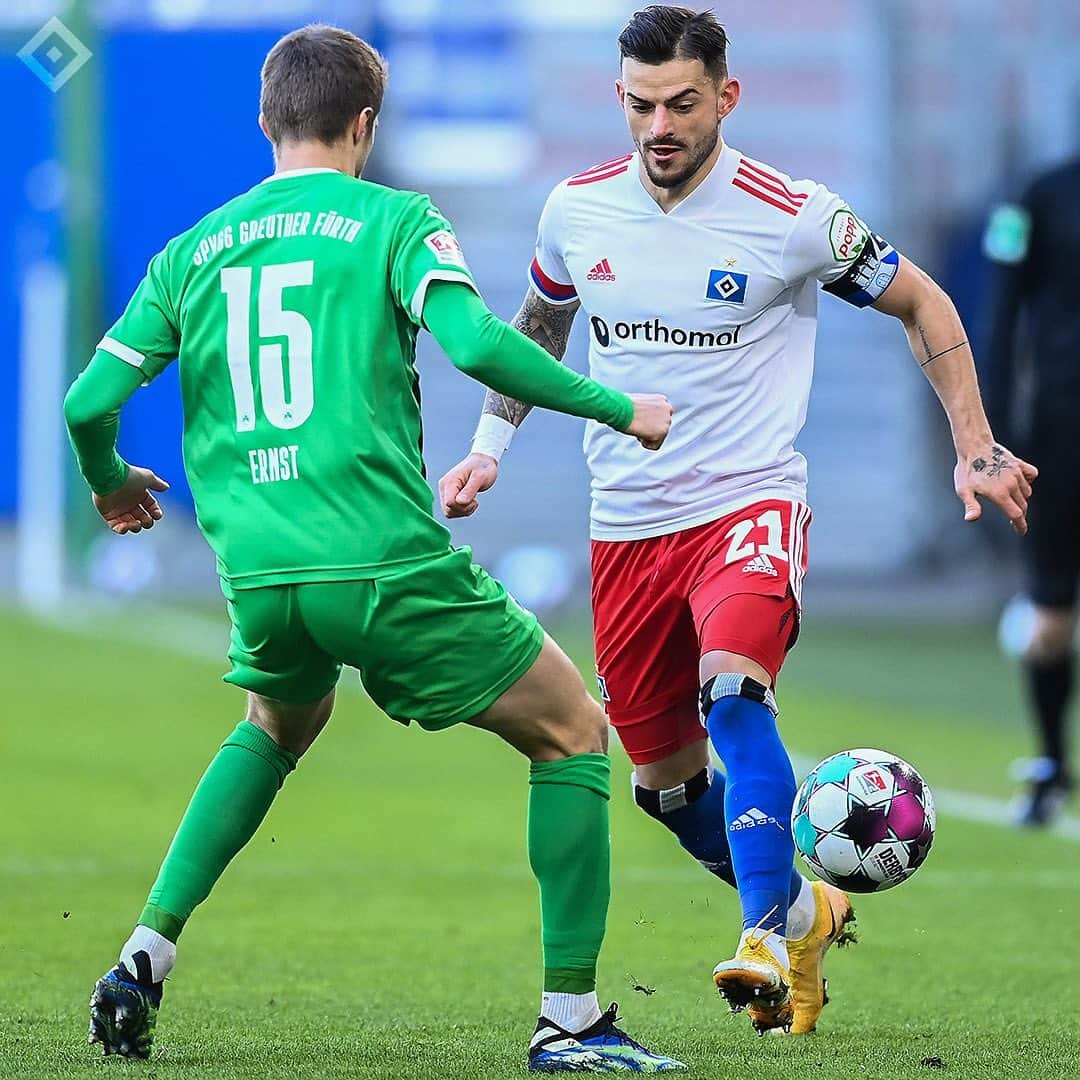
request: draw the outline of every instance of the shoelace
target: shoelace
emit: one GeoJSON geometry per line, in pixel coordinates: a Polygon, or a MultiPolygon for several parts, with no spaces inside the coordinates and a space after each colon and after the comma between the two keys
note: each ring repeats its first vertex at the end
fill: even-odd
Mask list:
{"type": "Polygon", "coordinates": [[[645,1047],[630,1036],[624,1031],[616,1026],[618,1019],[618,1003],[612,1002],[607,1011],[603,1013],[598,1023],[598,1027],[604,1025],[602,1029],[603,1033],[615,1035],[634,1048],[645,1053],[649,1053],[645,1047]]]}
{"type": "Polygon", "coordinates": [[[755,949],[765,941],[769,935],[781,929],[779,923],[769,929],[761,930],[763,924],[777,913],[778,907],[774,906],[758,923],[747,935],[746,940],[746,944],[755,949]],[[760,932],[759,936],[755,938],[754,935],[760,932]]]}

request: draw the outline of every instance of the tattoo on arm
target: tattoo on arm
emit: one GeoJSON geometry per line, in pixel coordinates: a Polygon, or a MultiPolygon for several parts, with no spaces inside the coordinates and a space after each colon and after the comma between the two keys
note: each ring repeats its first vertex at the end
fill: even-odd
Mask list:
{"type": "MultiPolygon", "coordinates": [[[[510,324],[545,349],[557,360],[562,360],[566,349],[574,317],[580,305],[576,302],[558,306],[548,304],[534,290],[530,289],[521,308],[510,324]]],[[[519,427],[533,406],[490,390],[486,394],[482,412],[500,417],[519,427]]]]}
{"type": "Polygon", "coordinates": [[[924,328],[921,324],[916,327],[921,343],[925,359],[920,360],[920,366],[924,368],[932,362],[940,357],[958,349],[968,344],[966,339],[948,348],[941,350],[936,353],[933,352],[924,328]]]}
{"type": "Polygon", "coordinates": [[[491,414],[508,421],[516,427],[519,427],[532,408],[532,406],[498,393],[493,390],[488,390],[484,400],[482,413],[491,414]]]}
{"type": "MultiPolygon", "coordinates": [[[[924,353],[927,358],[931,357],[932,351],[928,341],[924,327],[922,325],[918,325],[917,327],[924,353]]],[[[929,359],[924,362],[928,363],[929,359]]]]}
{"type": "MultiPolygon", "coordinates": [[[[961,348],[968,344],[966,339],[959,343],[946,349],[942,350],[935,354],[929,355],[927,359],[920,362],[920,367],[925,367],[933,361],[946,354],[961,348]]],[[[923,339],[924,345],[926,344],[925,337],[923,339]]]]}
{"type": "Polygon", "coordinates": [[[972,469],[978,473],[985,473],[988,478],[995,478],[1012,466],[1012,461],[1003,447],[995,444],[992,448],[992,454],[989,462],[983,457],[976,458],[971,465],[972,469]]]}

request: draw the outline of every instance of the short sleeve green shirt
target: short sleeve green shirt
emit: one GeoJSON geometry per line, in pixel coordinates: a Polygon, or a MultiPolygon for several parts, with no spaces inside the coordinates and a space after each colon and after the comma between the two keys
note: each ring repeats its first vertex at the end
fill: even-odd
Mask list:
{"type": "Polygon", "coordinates": [[[155,256],[128,307],[98,346],[140,369],[148,382],[178,358],[184,413],[184,460],[200,527],[217,556],[219,572],[235,589],[293,582],[373,578],[446,550],[450,534],[433,517],[431,492],[424,478],[419,382],[413,359],[425,294],[433,280],[457,281],[476,287],[452,228],[427,196],[387,188],[326,169],[278,174],[214,211],[155,256]]]}

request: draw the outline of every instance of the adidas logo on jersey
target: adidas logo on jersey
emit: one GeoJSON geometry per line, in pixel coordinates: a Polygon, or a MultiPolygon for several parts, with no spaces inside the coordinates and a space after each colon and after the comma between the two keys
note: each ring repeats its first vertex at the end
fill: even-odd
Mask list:
{"type": "Polygon", "coordinates": [[[606,258],[598,262],[587,275],[587,280],[592,281],[616,281],[616,276],[611,267],[609,262],[606,258]]]}
{"type": "Polygon", "coordinates": [[[763,573],[773,577],[778,576],[778,572],[768,555],[764,554],[759,554],[742,568],[742,573],[763,573]]]}
{"type": "Polygon", "coordinates": [[[767,815],[758,808],[751,808],[730,824],[729,831],[740,831],[758,826],[771,824],[783,830],[783,826],[778,819],[771,815],[767,815]]]}

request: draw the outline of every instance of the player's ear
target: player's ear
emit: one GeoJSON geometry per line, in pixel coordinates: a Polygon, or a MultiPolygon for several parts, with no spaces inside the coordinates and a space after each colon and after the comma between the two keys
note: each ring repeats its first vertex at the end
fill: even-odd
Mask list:
{"type": "Polygon", "coordinates": [[[615,89],[620,105],[624,107],[625,97],[625,88],[621,79],[618,79],[615,84],[615,89]]]}
{"type": "Polygon", "coordinates": [[[725,78],[718,89],[717,107],[718,111],[718,123],[726,118],[734,109],[740,100],[741,92],[741,85],[736,78],[725,78]]]}
{"type": "Polygon", "coordinates": [[[270,141],[273,145],[273,139],[268,128],[265,116],[260,112],[258,119],[258,124],[262,132],[269,142],[270,141]]]}
{"type": "Polygon", "coordinates": [[[374,138],[378,122],[376,115],[371,107],[367,107],[357,118],[353,134],[355,143],[372,142],[374,138]]]}

